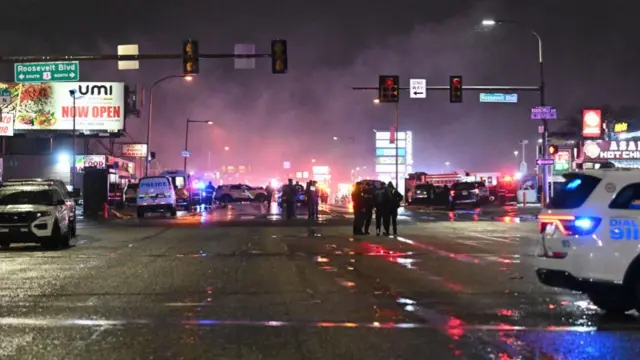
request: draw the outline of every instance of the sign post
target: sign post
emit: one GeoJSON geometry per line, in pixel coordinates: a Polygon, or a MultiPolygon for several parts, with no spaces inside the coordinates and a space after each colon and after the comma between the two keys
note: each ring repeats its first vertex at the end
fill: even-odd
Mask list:
{"type": "Polygon", "coordinates": [[[20,83],[58,82],[63,81],[79,81],[79,61],[69,61],[67,62],[55,62],[33,63],[20,63],[14,64],[14,68],[15,82],[20,83]]]}
{"type": "Polygon", "coordinates": [[[426,79],[410,79],[410,98],[426,98],[426,79]]]}
{"type": "Polygon", "coordinates": [[[536,165],[541,166],[552,166],[554,163],[554,159],[548,158],[538,158],[536,161],[536,165]]]}

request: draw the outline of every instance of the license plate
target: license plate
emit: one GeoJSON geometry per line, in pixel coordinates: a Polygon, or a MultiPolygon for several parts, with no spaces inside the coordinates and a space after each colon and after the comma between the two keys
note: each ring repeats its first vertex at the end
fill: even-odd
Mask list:
{"type": "Polygon", "coordinates": [[[462,191],[462,195],[468,195],[468,191],[462,191]]]}

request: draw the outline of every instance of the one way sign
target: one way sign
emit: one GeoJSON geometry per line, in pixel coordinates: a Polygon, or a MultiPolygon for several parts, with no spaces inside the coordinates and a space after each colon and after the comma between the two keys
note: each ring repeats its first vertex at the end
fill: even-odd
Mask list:
{"type": "Polygon", "coordinates": [[[410,98],[426,98],[426,79],[410,79],[410,98]]]}

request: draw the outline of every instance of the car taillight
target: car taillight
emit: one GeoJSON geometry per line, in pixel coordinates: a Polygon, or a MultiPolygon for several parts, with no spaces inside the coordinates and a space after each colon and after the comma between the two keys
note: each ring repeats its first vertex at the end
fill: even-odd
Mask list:
{"type": "Polygon", "coordinates": [[[450,193],[451,196],[455,196],[455,191],[453,190],[451,190],[450,193]]]}
{"type": "Polygon", "coordinates": [[[597,217],[577,217],[569,215],[549,215],[543,214],[538,216],[539,220],[539,229],[541,233],[546,230],[547,225],[554,224],[563,235],[568,236],[584,236],[593,234],[597,229],[601,222],[601,218],[597,217]]]}

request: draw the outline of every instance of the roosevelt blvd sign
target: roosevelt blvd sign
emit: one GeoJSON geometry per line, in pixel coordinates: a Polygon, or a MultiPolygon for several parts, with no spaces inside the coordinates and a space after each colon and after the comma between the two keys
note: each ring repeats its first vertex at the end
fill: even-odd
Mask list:
{"type": "Polygon", "coordinates": [[[59,82],[66,81],[79,81],[79,61],[70,61],[68,62],[54,62],[32,63],[22,63],[14,64],[15,81],[19,83],[59,82]]]}
{"type": "Polygon", "coordinates": [[[554,159],[550,158],[540,158],[536,159],[536,165],[541,166],[549,166],[554,165],[554,159]]]}

